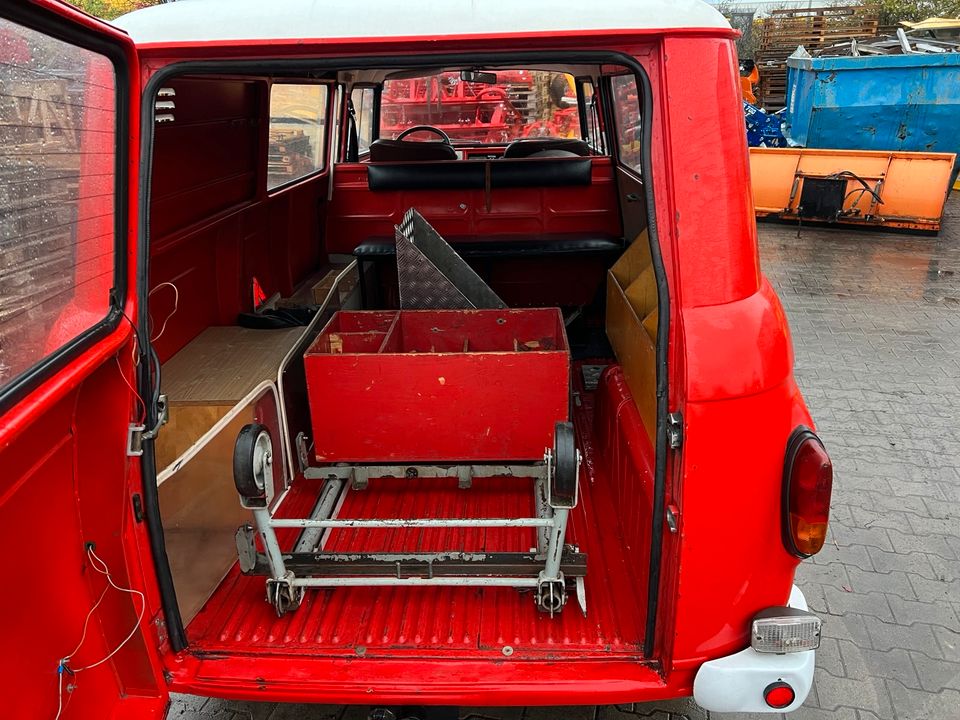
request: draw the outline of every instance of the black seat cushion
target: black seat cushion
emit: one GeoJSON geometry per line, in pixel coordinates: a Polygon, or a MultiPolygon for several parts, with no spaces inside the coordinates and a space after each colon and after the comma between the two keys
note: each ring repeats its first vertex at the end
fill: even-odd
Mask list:
{"type": "Polygon", "coordinates": [[[591,155],[591,150],[587,142],[574,138],[528,138],[514,141],[507,146],[504,152],[503,158],[522,158],[535,156],[542,157],[554,157],[561,156],[553,153],[561,152],[571,156],[578,156],[585,157],[591,155]]]}
{"type": "MultiPolygon", "coordinates": [[[[485,236],[482,240],[473,237],[447,237],[447,241],[462,257],[537,257],[570,254],[617,254],[625,248],[623,238],[592,233],[562,233],[554,234],[485,236]]],[[[354,256],[362,260],[369,260],[394,256],[396,252],[395,240],[387,237],[373,237],[360,244],[354,251],[354,256]]]]}
{"type": "Polygon", "coordinates": [[[379,139],[370,144],[370,162],[410,161],[453,160],[458,158],[457,152],[452,145],[438,141],[405,141],[385,139],[379,139]]]}
{"type": "Polygon", "coordinates": [[[369,164],[367,168],[368,187],[373,192],[400,190],[440,189],[444,190],[465,189],[482,189],[489,183],[491,189],[527,187],[589,186],[592,181],[592,162],[590,158],[573,157],[557,159],[467,160],[458,162],[369,164]]]}

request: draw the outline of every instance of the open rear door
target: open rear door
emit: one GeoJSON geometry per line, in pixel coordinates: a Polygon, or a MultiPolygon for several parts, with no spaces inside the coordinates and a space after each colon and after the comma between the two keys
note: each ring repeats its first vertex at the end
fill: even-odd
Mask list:
{"type": "Polygon", "coordinates": [[[131,192],[129,168],[137,168],[138,67],[133,43],[122,32],[54,0],[0,3],[0,544],[7,556],[0,572],[0,675],[7,681],[0,714],[7,718],[161,718],[168,700],[156,650],[164,634],[152,565],[142,520],[139,458],[128,450],[130,430],[146,413],[136,393],[135,334],[128,318],[136,318],[133,275],[136,198],[131,192]]]}

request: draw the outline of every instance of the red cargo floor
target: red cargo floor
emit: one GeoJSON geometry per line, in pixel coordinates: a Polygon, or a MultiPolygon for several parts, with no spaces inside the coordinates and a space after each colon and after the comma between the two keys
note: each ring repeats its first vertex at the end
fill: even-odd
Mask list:
{"type": "MultiPolygon", "coordinates": [[[[507,588],[343,588],[307,591],[302,607],[280,619],[264,599],[264,577],[243,577],[235,567],[187,630],[193,651],[322,656],[424,656],[490,657],[512,647],[515,657],[545,658],[569,651],[580,657],[641,656],[644,591],[629,574],[633,565],[622,540],[613,493],[606,478],[588,474],[590,446],[587,442],[579,503],[566,539],[588,554],[586,618],[573,597],[560,615],[551,619],[536,611],[531,593],[507,588]]],[[[459,490],[455,479],[373,479],[366,491],[349,491],[338,516],[342,518],[411,517],[516,517],[533,515],[533,480],[516,478],[477,479],[470,490],[459,490]]],[[[340,551],[431,551],[463,549],[467,551],[528,551],[535,543],[532,528],[467,529],[336,530],[329,538],[324,549],[340,551]]],[[[280,514],[291,517],[308,515],[322,482],[300,479],[294,484],[280,514]]],[[[290,531],[280,544],[292,543],[296,531],[290,531]]]]}
{"type": "MultiPolygon", "coordinates": [[[[534,655],[562,651],[639,654],[642,632],[636,592],[623,588],[629,567],[618,542],[596,542],[601,532],[609,536],[617,521],[602,521],[596,508],[610,502],[591,489],[582,496],[568,539],[588,554],[587,595],[588,613],[585,619],[574,599],[553,620],[536,612],[530,593],[504,588],[340,588],[333,590],[308,590],[300,610],[279,619],[264,599],[264,577],[245,577],[235,568],[187,629],[193,648],[206,651],[285,651],[301,653],[361,652],[369,656],[382,652],[393,654],[405,648],[463,651],[501,651],[505,645],[534,655]]],[[[367,491],[349,491],[339,517],[505,517],[532,514],[532,480],[497,478],[477,481],[470,490],[458,490],[456,480],[373,480],[367,491]]],[[[331,550],[433,551],[462,548],[467,551],[527,551],[535,543],[532,529],[493,529],[361,530],[334,532],[325,548],[331,550]]],[[[320,483],[302,480],[285,503],[285,515],[308,514],[320,483]]]]}

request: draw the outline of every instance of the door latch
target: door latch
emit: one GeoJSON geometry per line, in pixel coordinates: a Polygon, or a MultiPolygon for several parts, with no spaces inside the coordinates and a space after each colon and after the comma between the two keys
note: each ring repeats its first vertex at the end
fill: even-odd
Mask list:
{"type": "Polygon", "coordinates": [[[670,448],[675,450],[682,446],[683,438],[683,420],[682,415],[679,411],[668,414],[667,425],[667,440],[670,448]]]}
{"type": "Polygon", "coordinates": [[[162,394],[158,396],[156,405],[157,417],[157,423],[153,429],[147,431],[145,425],[132,423],[128,426],[127,456],[136,457],[142,456],[143,452],[142,447],[143,440],[152,439],[156,437],[161,427],[168,422],[169,416],[169,409],[166,395],[162,394]]]}

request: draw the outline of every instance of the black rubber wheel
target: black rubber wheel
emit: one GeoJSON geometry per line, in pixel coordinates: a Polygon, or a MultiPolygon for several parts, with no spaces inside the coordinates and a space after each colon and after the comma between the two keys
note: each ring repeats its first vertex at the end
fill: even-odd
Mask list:
{"type": "Polygon", "coordinates": [[[576,495],[577,473],[577,455],[574,426],[569,422],[557,422],[555,428],[553,488],[551,488],[552,502],[557,505],[573,506],[576,495]]]}
{"type": "Polygon", "coordinates": [[[272,461],[272,439],[266,426],[256,423],[244,425],[236,439],[233,457],[233,470],[236,489],[241,496],[248,499],[263,498],[266,494],[266,482],[273,479],[265,476],[265,471],[273,465],[268,464],[265,468],[262,456],[265,444],[271,455],[272,461]]]}

